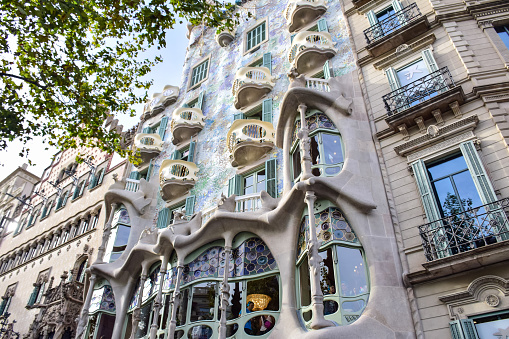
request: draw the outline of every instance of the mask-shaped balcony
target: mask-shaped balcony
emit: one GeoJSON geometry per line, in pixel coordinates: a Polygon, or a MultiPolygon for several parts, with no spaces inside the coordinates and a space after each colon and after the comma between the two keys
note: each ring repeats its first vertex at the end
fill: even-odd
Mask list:
{"type": "Polygon", "coordinates": [[[336,55],[336,51],[333,46],[330,34],[327,32],[317,32],[305,31],[299,33],[294,37],[288,58],[292,68],[295,68],[299,74],[305,73],[322,68],[325,62],[336,55]]]}
{"type": "Polygon", "coordinates": [[[284,12],[284,15],[287,21],[288,27],[289,32],[293,32],[309,24],[317,19],[321,15],[326,12],[327,8],[324,0],[289,0],[286,8],[284,12]]]}
{"type": "Polygon", "coordinates": [[[181,160],[164,160],[161,165],[159,173],[162,200],[170,201],[178,197],[185,195],[189,190],[193,188],[196,182],[197,178],[198,167],[194,163],[181,160]]]}
{"type": "Polygon", "coordinates": [[[247,107],[263,98],[267,94],[271,91],[275,84],[269,69],[265,67],[243,67],[236,72],[235,80],[233,84],[232,91],[235,101],[234,105],[237,109],[241,109],[247,107]]]}
{"type": "Polygon", "coordinates": [[[235,32],[232,31],[228,29],[226,29],[216,34],[215,39],[218,44],[222,47],[226,47],[227,46],[234,40],[235,32]]]}
{"type": "Polygon", "coordinates": [[[271,123],[258,120],[236,120],[232,125],[227,135],[228,148],[231,154],[230,159],[231,163],[234,167],[247,165],[261,158],[274,147],[275,139],[275,131],[273,126],[271,123]]]}
{"type": "Polygon", "coordinates": [[[140,153],[142,164],[143,165],[147,163],[152,159],[159,155],[162,149],[163,142],[159,134],[151,133],[150,134],[144,133],[140,133],[135,136],[134,144],[136,148],[140,153]]]}
{"type": "Polygon", "coordinates": [[[168,106],[176,102],[179,94],[179,88],[171,85],[166,85],[163,89],[163,93],[154,93],[151,99],[147,100],[146,104],[145,104],[143,113],[146,119],[147,119],[160,113],[168,106]]]}
{"type": "Polygon", "coordinates": [[[184,141],[188,140],[202,130],[204,126],[204,117],[200,108],[192,108],[180,107],[175,110],[172,115],[171,126],[171,130],[173,137],[172,141],[174,145],[177,145],[184,141]]]}

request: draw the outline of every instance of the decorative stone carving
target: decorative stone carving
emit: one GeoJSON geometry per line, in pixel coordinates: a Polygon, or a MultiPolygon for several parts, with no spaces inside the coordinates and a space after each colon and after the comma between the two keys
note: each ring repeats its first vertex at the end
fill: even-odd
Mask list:
{"type": "Polygon", "coordinates": [[[438,110],[434,110],[431,112],[437,123],[440,126],[444,125],[444,123],[440,109],[436,109],[438,110]]]}
{"type": "Polygon", "coordinates": [[[500,300],[497,295],[491,294],[485,297],[485,303],[489,306],[493,307],[497,307],[500,303],[500,300]]]}
{"type": "Polygon", "coordinates": [[[431,137],[434,138],[439,135],[439,129],[438,127],[434,125],[430,125],[427,130],[427,134],[431,137]]]}
{"type": "Polygon", "coordinates": [[[456,118],[460,118],[462,115],[459,105],[460,104],[456,101],[450,104],[449,105],[449,106],[453,112],[453,113],[456,118]]]}
{"type": "Polygon", "coordinates": [[[424,121],[422,117],[416,117],[414,120],[418,126],[420,131],[422,134],[426,133],[426,127],[424,123],[424,121]]]}
{"type": "Polygon", "coordinates": [[[400,132],[403,136],[406,139],[404,140],[408,140],[410,136],[409,135],[408,131],[405,124],[401,124],[403,125],[399,125],[398,128],[400,132]]]}

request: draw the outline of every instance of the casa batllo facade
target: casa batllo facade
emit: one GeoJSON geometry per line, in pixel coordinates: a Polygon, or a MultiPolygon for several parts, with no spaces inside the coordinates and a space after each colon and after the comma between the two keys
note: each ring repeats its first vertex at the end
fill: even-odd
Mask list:
{"type": "MultiPolygon", "coordinates": [[[[45,169],[41,177],[34,182],[27,193],[27,199],[13,200],[20,205],[19,212],[11,217],[9,226],[4,229],[2,242],[0,248],[0,310],[2,321],[13,325],[11,329],[10,337],[29,338],[73,338],[76,332],[77,321],[89,283],[85,271],[95,257],[102,238],[101,228],[96,226],[104,224],[103,201],[107,189],[117,177],[121,178],[125,169],[125,161],[97,150],[78,149],[59,152],[54,157],[50,166],[45,169]],[[75,159],[78,153],[85,154],[86,163],[78,164],[75,159]]],[[[31,178],[35,176],[24,169],[20,168],[13,173],[19,175],[27,172],[25,177],[31,178]]],[[[118,121],[108,121],[109,128],[114,128],[118,121]]],[[[9,332],[1,332],[4,336],[9,337],[9,332]]],[[[30,180],[22,188],[29,186],[30,180]]],[[[2,330],[9,329],[3,325],[2,330]]]]}

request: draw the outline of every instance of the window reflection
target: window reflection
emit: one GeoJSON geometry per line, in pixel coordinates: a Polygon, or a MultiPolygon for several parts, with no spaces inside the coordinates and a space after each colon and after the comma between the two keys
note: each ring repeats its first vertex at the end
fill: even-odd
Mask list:
{"type": "MultiPolygon", "coordinates": [[[[228,304],[226,308],[226,320],[230,320],[238,318],[241,313],[243,301],[242,303],[242,282],[239,281],[235,282],[229,282],[229,295],[228,304]]],[[[221,317],[221,312],[219,312],[218,319],[222,318],[221,317]]],[[[218,309],[220,306],[220,298],[218,304],[218,309]]]]}
{"type": "Polygon", "coordinates": [[[246,302],[253,302],[254,306],[253,311],[268,310],[275,311],[279,311],[279,284],[278,279],[275,275],[270,277],[264,278],[256,280],[252,280],[247,282],[247,293],[246,302]]]}
{"type": "Polygon", "coordinates": [[[204,283],[193,286],[192,306],[191,311],[191,322],[205,320],[213,320],[214,316],[214,312],[216,289],[216,283],[204,283]]]}
{"type": "Polygon", "coordinates": [[[307,306],[311,304],[311,299],[310,278],[309,267],[307,258],[305,258],[299,267],[299,282],[300,288],[301,306],[307,306]]]}
{"type": "Polygon", "coordinates": [[[190,329],[188,333],[188,338],[193,339],[208,339],[212,337],[213,331],[211,327],[203,325],[198,325],[200,326],[195,326],[190,329]]]}
{"type": "Polygon", "coordinates": [[[356,249],[338,246],[337,249],[338,262],[341,285],[341,294],[344,296],[353,296],[362,294],[368,292],[367,277],[363,259],[360,250],[356,249]]]}
{"type": "Polygon", "coordinates": [[[333,259],[332,250],[333,249],[329,248],[324,251],[318,253],[322,257],[322,261],[320,264],[320,284],[322,291],[323,295],[332,294],[336,294],[333,259]]]}
{"type": "Polygon", "coordinates": [[[294,180],[298,178],[300,176],[301,172],[301,161],[300,148],[298,145],[292,155],[292,161],[293,167],[292,165],[293,171],[293,176],[294,180]]]}
{"type": "Polygon", "coordinates": [[[140,321],[137,329],[135,338],[141,338],[145,336],[148,332],[148,330],[150,326],[149,319],[150,321],[150,314],[152,310],[152,302],[151,302],[147,304],[141,309],[140,317],[140,321]]]}
{"type": "Polygon", "coordinates": [[[180,302],[180,304],[177,309],[176,314],[177,312],[176,323],[177,321],[177,326],[184,325],[186,322],[186,318],[188,303],[189,293],[189,289],[187,288],[181,291],[180,302]]]}

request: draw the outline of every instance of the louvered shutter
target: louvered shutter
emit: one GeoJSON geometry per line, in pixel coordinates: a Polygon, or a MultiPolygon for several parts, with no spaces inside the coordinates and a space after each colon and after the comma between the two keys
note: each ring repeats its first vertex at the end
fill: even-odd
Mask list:
{"type": "Polygon", "coordinates": [[[274,198],[277,198],[277,160],[275,159],[270,159],[265,162],[266,182],[266,189],[265,189],[268,194],[274,198]]]}
{"type": "Polygon", "coordinates": [[[262,108],[262,120],[267,122],[272,123],[273,119],[272,108],[272,103],[273,103],[272,99],[266,99],[263,101],[262,108]]]}
{"type": "Polygon", "coordinates": [[[193,195],[186,198],[185,207],[185,214],[186,216],[190,216],[194,214],[195,196],[193,195]]]}
{"type": "Polygon", "coordinates": [[[6,308],[7,300],[9,298],[4,297],[0,305],[0,315],[4,315],[3,314],[6,308]]]}
{"type": "Polygon", "coordinates": [[[452,339],[465,339],[462,332],[461,327],[460,320],[450,321],[449,326],[451,331],[452,339]]]}
{"type": "Polygon", "coordinates": [[[463,332],[465,339],[479,339],[479,337],[474,323],[472,319],[461,319],[460,321],[462,326],[463,332]]]}
{"type": "Polygon", "coordinates": [[[46,283],[43,283],[39,289],[38,293],[37,294],[36,303],[40,303],[44,294],[45,288],[46,283]]]}
{"type": "Polygon", "coordinates": [[[331,73],[329,60],[327,60],[324,65],[323,68],[324,79],[329,79],[331,77],[331,73]]]}
{"type": "Polygon", "coordinates": [[[194,162],[194,158],[196,146],[196,142],[195,141],[191,141],[189,146],[188,161],[190,162],[194,162]]]}
{"type": "Polygon", "coordinates": [[[427,67],[430,72],[431,73],[439,70],[437,63],[434,58],[433,55],[432,51],[429,49],[425,49],[427,50],[422,51],[422,56],[425,63],[427,67]]]}
{"type": "Polygon", "coordinates": [[[203,110],[204,94],[203,90],[202,93],[201,91],[198,97],[198,99],[195,105],[193,106],[198,109],[203,110]]]}
{"type": "Polygon", "coordinates": [[[159,211],[158,215],[157,224],[157,228],[162,229],[166,228],[168,224],[169,208],[163,208],[163,209],[159,211]]]}
{"type": "Polygon", "coordinates": [[[168,121],[168,117],[166,116],[164,116],[161,120],[159,127],[157,132],[161,138],[162,139],[164,139],[164,137],[168,121]]]}
{"type": "Polygon", "coordinates": [[[392,91],[394,91],[401,87],[400,86],[399,80],[397,74],[397,73],[394,68],[391,67],[387,69],[386,68],[385,73],[386,74],[391,90],[392,91]]]}
{"type": "Polygon", "coordinates": [[[149,181],[151,176],[153,167],[152,160],[150,160],[146,176],[146,181],[149,181]]]}
{"type": "Polygon", "coordinates": [[[33,291],[28,301],[28,306],[32,306],[34,305],[37,298],[37,297],[40,287],[38,284],[37,286],[35,286],[33,291]]]}
{"type": "Polygon", "coordinates": [[[426,168],[424,163],[421,159],[411,164],[421,197],[424,208],[428,222],[432,222],[440,219],[441,218],[438,206],[436,202],[434,197],[433,190],[429,181],[426,168]]]}
{"type": "Polygon", "coordinates": [[[326,32],[328,31],[328,27],[327,22],[325,18],[321,18],[323,19],[319,19],[317,24],[319,33],[320,32],[326,32]]]}
{"type": "Polygon", "coordinates": [[[407,23],[405,15],[402,13],[403,7],[400,1],[398,0],[393,0],[392,3],[392,5],[396,15],[398,16],[399,24],[400,22],[401,26],[405,25],[407,23]]]}
{"type": "Polygon", "coordinates": [[[82,181],[79,193],[79,196],[82,196],[84,191],[85,185],[85,181],[82,181]]]}
{"type": "Polygon", "coordinates": [[[246,116],[242,113],[235,113],[234,116],[234,120],[237,120],[246,119],[246,116]]]}
{"type": "Polygon", "coordinates": [[[374,26],[378,24],[378,20],[374,11],[370,10],[372,11],[367,12],[366,15],[369,22],[370,26],[374,26]]]}
{"type": "Polygon", "coordinates": [[[270,53],[265,53],[263,56],[263,62],[262,66],[268,68],[271,73],[272,71],[272,62],[271,53],[269,52],[270,53]]]}
{"type": "Polygon", "coordinates": [[[150,127],[146,127],[142,129],[142,133],[147,134],[148,134],[152,133],[152,129],[150,127]]]}
{"type": "Polygon", "coordinates": [[[41,219],[43,219],[46,215],[48,207],[46,205],[43,209],[41,216],[41,219]]]}
{"type": "Polygon", "coordinates": [[[98,183],[97,183],[98,185],[102,184],[103,180],[106,170],[107,169],[102,169],[101,173],[99,177],[98,183]]]}
{"type": "Polygon", "coordinates": [[[176,150],[172,153],[171,159],[174,160],[180,160],[182,156],[180,151],[176,150]]]}
{"type": "Polygon", "coordinates": [[[89,179],[89,189],[91,189],[95,187],[95,176],[92,174],[90,174],[89,179]]]}
{"type": "Polygon", "coordinates": [[[234,194],[238,196],[241,195],[242,185],[242,181],[243,177],[237,174],[233,176],[235,177],[230,178],[229,183],[228,192],[228,196],[230,196],[234,194]]]}
{"type": "Polygon", "coordinates": [[[139,180],[141,178],[141,174],[139,172],[135,171],[131,171],[130,176],[129,174],[129,178],[135,180],[139,180]]]}

